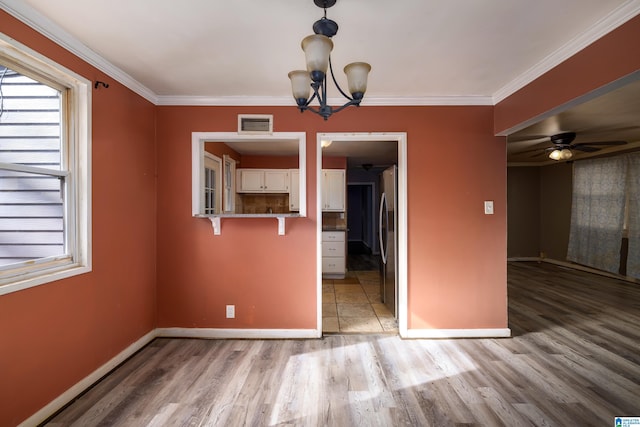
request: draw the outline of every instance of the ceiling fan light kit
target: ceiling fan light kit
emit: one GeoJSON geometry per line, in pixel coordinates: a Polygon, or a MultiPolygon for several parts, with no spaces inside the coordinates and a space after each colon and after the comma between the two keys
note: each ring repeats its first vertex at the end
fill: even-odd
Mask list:
{"type": "Polygon", "coordinates": [[[308,110],[320,115],[326,120],[334,113],[352,105],[359,106],[366,92],[368,75],[371,69],[370,64],[363,62],[355,62],[343,67],[347,78],[348,88],[351,96],[347,95],[339,86],[333,72],[330,55],[333,48],[333,43],[331,39],[338,31],[338,26],[336,22],[326,17],[326,9],[334,5],[337,0],[314,0],[315,5],[324,9],[324,17],[314,23],[313,28],[315,34],[309,35],[303,39],[301,45],[305,55],[307,70],[292,70],[288,75],[291,81],[293,96],[301,112],[308,110]],[[327,71],[329,72],[337,89],[348,101],[337,109],[327,105],[327,71]],[[319,106],[314,108],[309,104],[317,98],[319,106]]]}
{"type": "Polygon", "coordinates": [[[556,149],[552,151],[549,155],[550,159],[558,161],[563,160],[568,160],[573,156],[572,152],[568,149],[566,148],[562,148],[564,149],[556,149]]]}

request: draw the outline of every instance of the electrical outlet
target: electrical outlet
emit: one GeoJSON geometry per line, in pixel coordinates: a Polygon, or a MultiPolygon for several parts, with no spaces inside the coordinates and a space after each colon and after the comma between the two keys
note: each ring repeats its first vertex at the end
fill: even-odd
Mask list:
{"type": "Polygon", "coordinates": [[[235,318],[235,305],[226,305],[226,318],[235,318]]]}

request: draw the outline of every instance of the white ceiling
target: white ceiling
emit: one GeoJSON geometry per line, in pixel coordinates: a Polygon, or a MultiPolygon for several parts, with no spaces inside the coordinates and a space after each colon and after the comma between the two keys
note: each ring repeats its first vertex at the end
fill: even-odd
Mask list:
{"type": "MultiPolygon", "coordinates": [[[[53,0],[0,0],[0,7],[32,26],[63,46],[154,103],[161,105],[294,105],[287,72],[304,67],[304,55],[299,44],[324,12],[310,0],[53,0]]],[[[348,62],[365,61],[373,65],[363,105],[493,105],[599,38],[640,13],[640,0],[338,0],[326,13],[341,26],[335,38],[332,58],[340,85],[346,86],[341,70],[348,62]]],[[[529,136],[549,135],[556,130],[588,132],[591,128],[636,127],[639,133],[619,136],[614,133],[598,135],[601,139],[640,138],[637,119],[640,107],[633,107],[624,123],[612,115],[595,123],[592,112],[549,117],[544,124],[536,124],[509,137],[508,156],[511,161],[546,161],[545,155],[535,159],[517,154],[547,142],[529,136]]],[[[344,102],[330,84],[329,104],[336,105],[344,102]]]]}
{"type": "MultiPolygon", "coordinates": [[[[364,105],[461,103],[493,104],[562,60],[640,12],[640,0],[395,0],[339,0],[326,14],[340,25],[332,57],[337,72],[351,61],[365,61],[373,65],[364,105]]],[[[157,103],[204,103],[226,105],[293,105],[287,72],[304,67],[304,55],[300,47],[301,39],[312,32],[311,25],[324,14],[311,0],[34,0],[0,0],[1,7],[45,31],[56,40],[88,57],[97,56],[102,68],[116,66],[119,72],[110,74],[132,85],[140,84],[139,91],[157,103]]]]}

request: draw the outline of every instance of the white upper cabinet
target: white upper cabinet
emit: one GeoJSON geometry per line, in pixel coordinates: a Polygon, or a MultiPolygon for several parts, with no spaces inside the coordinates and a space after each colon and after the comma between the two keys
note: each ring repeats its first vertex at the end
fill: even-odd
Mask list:
{"type": "Polygon", "coordinates": [[[289,171],[285,169],[237,169],[237,191],[241,193],[288,193],[290,185],[289,171]]]}
{"type": "Polygon", "coordinates": [[[346,176],[344,169],[322,169],[322,211],[336,211],[340,212],[345,211],[346,176]]]}

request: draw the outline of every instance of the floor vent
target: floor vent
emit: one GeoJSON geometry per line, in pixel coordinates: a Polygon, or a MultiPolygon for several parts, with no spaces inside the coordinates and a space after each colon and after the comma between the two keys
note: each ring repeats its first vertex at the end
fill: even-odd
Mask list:
{"type": "Polygon", "coordinates": [[[273,131],[273,115],[238,115],[238,133],[243,134],[271,134],[273,131]]]}

